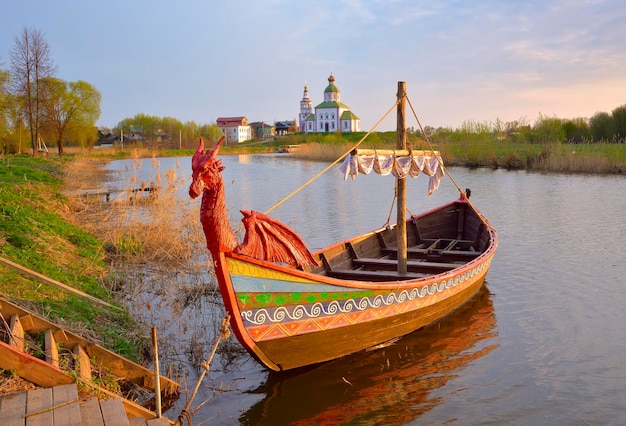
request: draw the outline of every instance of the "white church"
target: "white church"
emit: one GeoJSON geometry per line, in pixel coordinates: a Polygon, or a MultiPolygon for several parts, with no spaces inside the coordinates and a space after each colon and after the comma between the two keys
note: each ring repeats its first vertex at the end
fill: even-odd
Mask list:
{"type": "Polygon", "coordinates": [[[340,90],[334,85],[335,79],[332,72],[328,79],[329,84],[324,91],[324,101],[318,105],[313,109],[311,100],[309,96],[307,85],[305,83],[303,97],[300,103],[299,128],[300,132],[311,133],[318,132],[322,133],[337,132],[356,132],[360,131],[360,120],[355,114],[351,112],[349,107],[340,101],[340,90]]]}

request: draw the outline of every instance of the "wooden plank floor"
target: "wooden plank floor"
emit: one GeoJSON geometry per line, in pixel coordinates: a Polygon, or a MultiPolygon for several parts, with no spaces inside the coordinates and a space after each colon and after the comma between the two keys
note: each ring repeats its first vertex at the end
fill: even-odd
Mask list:
{"type": "Polygon", "coordinates": [[[117,398],[97,400],[96,396],[80,401],[75,383],[47,388],[41,388],[5,396],[0,399],[0,425],[5,426],[112,426],[138,425],[147,426],[167,426],[171,423],[165,418],[147,420],[140,418],[128,419],[125,412],[121,399],[117,398]]]}

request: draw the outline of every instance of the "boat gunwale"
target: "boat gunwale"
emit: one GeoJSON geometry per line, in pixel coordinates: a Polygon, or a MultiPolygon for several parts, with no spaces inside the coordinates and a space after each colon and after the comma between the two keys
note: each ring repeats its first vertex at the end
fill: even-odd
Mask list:
{"type": "MultiPolygon", "coordinates": [[[[420,287],[451,278],[462,274],[476,266],[489,260],[494,254],[497,247],[497,235],[494,228],[484,221],[489,237],[489,244],[478,256],[450,270],[418,278],[402,280],[384,281],[363,281],[337,278],[306,271],[290,266],[283,265],[257,259],[232,252],[223,252],[224,257],[252,264],[258,267],[315,282],[310,285],[315,285],[316,283],[349,288],[375,290],[394,290],[420,287]]],[[[336,243],[313,253],[313,257],[356,240],[362,240],[386,229],[386,226],[336,243]]],[[[459,204],[469,204],[464,200],[455,200],[407,219],[407,222],[417,218],[423,217],[451,206],[459,204]]]]}

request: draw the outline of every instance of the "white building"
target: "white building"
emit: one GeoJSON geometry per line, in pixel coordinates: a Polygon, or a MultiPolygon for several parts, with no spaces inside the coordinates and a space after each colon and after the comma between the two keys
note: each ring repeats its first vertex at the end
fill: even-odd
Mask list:
{"type": "Polygon", "coordinates": [[[332,72],[328,79],[329,84],[324,91],[324,101],[316,106],[314,111],[309,96],[307,84],[304,87],[304,92],[303,97],[300,103],[299,126],[301,132],[311,133],[316,132],[324,133],[341,131],[342,132],[356,132],[360,131],[360,120],[355,114],[351,112],[349,107],[340,101],[340,90],[334,85],[335,79],[332,72]]]}
{"type": "Polygon", "coordinates": [[[252,139],[252,128],[248,124],[246,117],[221,117],[216,120],[217,125],[225,137],[226,144],[233,143],[240,143],[252,139]]]}

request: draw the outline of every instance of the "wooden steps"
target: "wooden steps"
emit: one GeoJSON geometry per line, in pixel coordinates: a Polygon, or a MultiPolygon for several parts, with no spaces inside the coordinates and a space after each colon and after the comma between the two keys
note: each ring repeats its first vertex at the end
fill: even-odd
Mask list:
{"type": "MultiPolygon", "coordinates": [[[[156,414],[144,406],[155,402],[155,377],[152,371],[87,340],[55,325],[31,312],[0,298],[0,368],[13,371],[21,377],[39,386],[48,387],[75,383],[77,377],[82,389],[89,394],[100,397],[118,399],[128,417],[140,417],[147,420],[156,419],[156,414]],[[120,399],[120,395],[97,385],[92,379],[93,374],[107,377],[108,382],[117,383],[121,392],[125,397],[120,399]],[[3,321],[8,325],[8,330],[3,321]]],[[[178,396],[179,384],[165,377],[159,376],[163,399],[178,396]]]]}
{"type": "Polygon", "coordinates": [[[80,426],[84,425],[97,426],[168,426],[173,423],[164,417],[147,420],[142,417],[128,418],[121,398],[101,399],[90,397],[80,400],[75,383],[46,388],[39,388],[24,392],[11,394],[0,398],[0,424],[4,426],[34,426],[38,425],[53,426],[80,426]]]}

